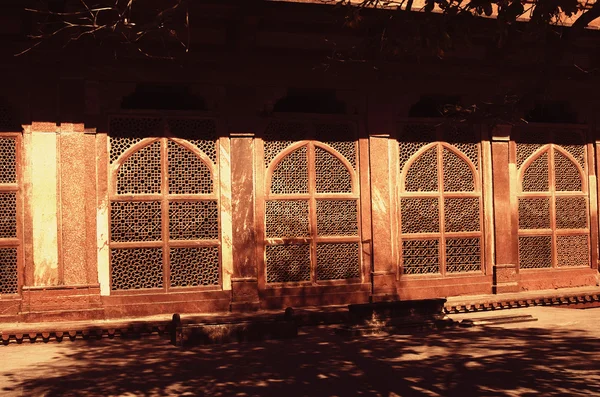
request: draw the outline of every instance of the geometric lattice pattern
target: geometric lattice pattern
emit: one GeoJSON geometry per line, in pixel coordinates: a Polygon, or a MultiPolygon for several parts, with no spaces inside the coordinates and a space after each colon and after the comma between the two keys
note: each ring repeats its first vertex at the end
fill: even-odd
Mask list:
{"type": "Polygon", "coordinates": [[[550,199],[547,197],[525,198],[521,197],[518,199],[519,205],[519,229],[550,229],[550,199]]]}
{"type": "MultiPolygon", "coordinates": [[[[519,243],[520,267],[524,269],[533,269],[559,267],[589,266],[590,247],[587,234],[581,234],[588,232],[588,198],[584,191],[585,174],[581,172],[580,167],[585,171],[585,146],[576,144],[559,146],[555,144],[546,145],[540,155],[541,145],[525,144],[518,143],[517,148],[517,157],[526,158],[536,156],[526,169],[521,168],[523,192],[546,192],[542,198],[529,194],[522,194],[519,198],[519,230],[544,229],[551,229],[551,235],[535,236],[527,232],[520,232],[519,243]],[[549,180],[550,169],[555,172],[553,180],[549,180]],[[566,154],[558,148],[566,150],[566,154]],[[532,155],[534,148],[537,152],[532,155]]],[[[561,141],[566,137],[560,136],[561,141]]]]}
{"type": "Polygon", "coordinates": [[[167,125],[169,130],[173,136],[185,139],[193,144],[211,159],[216,164],[217,157],[216,148],[217,133],[216,128],[216,123],[214,119],[184,118],[169,118],[167,121],[167,125]]]}
{"type": "Polygon", "coordinates": [[[444,198],[445,231],[448,232],[471,232],[480,231],[480,201],[479,197],[463,197],[459,198],[444,198]]]}
{"type": "Polygon", "coordinates": [[[449,273],[457,273],[481,271],[481,245],[480,238],[446,238],[446,271],[449,273]]]}
{"type": "Polygon", "coordinates": [[[158,241],[162,240],[161,233],[161,204],[157,201],[129,201],[125,202],[117,201],[111,201],[111,242],[118,242],[147,241],[158,241]]]}
{"type": "Polygon", "coordinates": [[[220,248],[214,240],[218,240],[220,235],[219,220],[219,202],[214,192],[218,176],[218,139],[215,120],[209,119],[183,118],[131,118],[114,119],[111,123],[110,158],[112,163],[118,159],[135,144],[153,137],[153,142],[130,154],[119,165],[115,182],[117,198],[111,200],[111,269],[112,289],[119,290],[154,288],[212,286],[220,284],[220,248]],[[177,240],[186,240],[190,243],[210,241],[212,246],[172,247],[177,240]],[[159,247],[133,247],[121,243],[142,242],[147,241],[161,242],[159,247]],[[152,195],[136,202],[129,196],[125,202],[123,195],[142,195],[152,195]]]}
{"type": "Polygon", "coordinates": [[[218,209],[216,200],[203,200],[201,201],[191,201],[187,202],[173,201],[169,202],[169,235],[171,240],[205,240],[218,239],[219,235],[219,230],[218,209]]]}
{"type": "Polygon", "coordinates": [[[584,167],[585,161],[585,146],[583,145],[561,145],[561,147],[571,154],[575,159],[581,166],[582,167],[584,167]]]}
{"type": "Polygon", "coordinates": [[[585,197],[559,196],[556,199],[556,227],[559,229],[583,229],[587,228],[587,201],[585,197]]]}
{"type": "Polygon", "coordinates": [[[117,179],[117,194],[128,194],[161,193],[161,168],[160,141],[157,141],[135,152],[119,167],[117,179]]]}
{"type": "Polygon", "coordinates": [[[316,147],[315,152],[316,191],[319,193],[352,193],[352,183],[351,176],[348,170],[338,158],[320,147],[316,147]]]}
{"type": "Polygon", "coordinates": [[[17,261],[17,247],[12,247],[10,248],[0,248],[0,294],[14,294],[18,293],[17,261]]]}
{"type": "Polygon", "coordinates": [[[173,141],[168,140],[168,156],[169,194],[210,194],[213,190],[213,182],[211,173],[209,167],[194,153],[173,141]]]}
{"type": "Polygon", "coordinates": [[[5,193],[0,193],[0,238],[13,238],[17,237],[16,208],[16,192],[7,192],[5,193]]]}
{"type": "Polygon", "coordinates": [[[401,198],[401,209],[402,233],[426,233],[439,232],[439,218],[438,197],[434,198],[401,198]]]}
{"type": "Polygon", "coordinates": [[[285,194],[308,193],[308,176],[307,153],[307,147],[303,146],[289,154],[280,161],[273,172],[271,180],[271,194],[285,194]]]}
{"type": "Polygon", "coordinates": [[[423,129],[424,135],[415,137],[399,136],[401,170],[405,176],[400,183],[400,210],[403,274],[407,275],[430,274],[455,274],[482,271],[481,234],[482,204],[478,186],[480,155],[479,140],[472,128],[449,124],[439,127],[433,126],[423,129]],[[433,136],[436,130],[447,143],[437,142],[438,138],[433,136]],[[460,236],[453,233],[471,233],[471,236],[460,236]],[[441,242],[444,242],[445,254],[442,255],[441,242]],[[428,149],[417,154],[425,145],[429,145],[428,149]],[[427,141],[427,133],[433,141],[427,141]],[[408,170],[406,164],[410,164],[408,170]]]}
{"type": "Polygon", "coordinates": [[[552,267],[552,236],[519,236],[519,265],[521,269],[548,268],[552,267]]]}
{"type": "Polygon", "coordinates": [[[306,139],[307,131],[306,123],[282,121],[272,121],[268,126],[264,134],[264,156],[265,166],[267,167],[276,156],[279,153],[292,143],[306,139]]]}
{"type": "Polygon", "coordinates": [[[452,143],[458,150],[469,158],[477,170],[479,167],[479,145],[474,143],[452,143]]]}
{"type": "Polygon", "coordinates": [[[399,131],[398,137],[399,147],[399,160],[400,170],[402,170],[407,161],[421,148],[426,145],[437,140],[436,133],[436,129],[435,125],[429,124],[411,124],[403,126],[402,131],[399,131]]]}
{"type": "Polygon", "coordinates": [[[17,183],[16,168],[16,140],[13,138],[0,138],[0,183],[4,184],[7,183],[17,183]]]}
{"type": "Polygon", "coordinates": [[[358,236],[358,225],[357,200],[316,200],[317,226],[317,231],[319,236],[358,236]]]}
{"type": "Polygon", "coordinates": [[[353,192],[353,181],[357,166],[357,145],[351,125],[317,123],[312,126],[316,137],[328,137],[327,142],[305,141],[302,146],[291,151],[288,146],[306,139],[311,126],[305,123],[292,123],[272,122],[264,136],[264,152],[267,177],[266,186],[270,186],[265,203],[265,235],[267,239],[265,249],[266,277],[268,283],[277,283],[350,279],[360,278],[360,266],[358,208],[357,194],[353,192]],[[278,128],[282,136],[271,135],[278,128]],[[303,195],[292,198],[285,195],[303,195]]]}
{"type": "Polygon", "coordinates": [[[571,235],[569,236],[557,236],[557,266],[562,267],[569,267],[582,266],[589,267],[590,260],[589,256],[588,235],[571,235]]]}
{"type": "Polygon", "coordinates": [[[463,192],[463,191],[475,191],[474,176],[467,162],[462,159],[456,154],[444,148],[443,152],[444,184],[444,191],[463,192]]]}
{"type": "Polygon", "coordinates": [[[113,163],[122,154],[133,145],[139,142],[144,138],[158,136],[162,126],[162,122],[161,118],[145,117],[128,118],[124,117],[111,119],[110,126],[110,163],[113,163]]]}
{"type": "Polygon", "coordinates": [[[439,243],[439,239],[411,240],[403,239],[402,244],[403,268],[403,274],[431,274],[440,273],[439,243]]]}
{"type": "Polygon", "coordinates": [[[317,265],[316,275],[318,280],[330,280],[360,278],[359,253],[359,243],[318,243],[316,247],[317,265]]]}
{"type": "Polygon", "coordinates": [[[405,184],[406,191],[417,192],[425,192],[436,191],[438,190],[437,163],[437,148],[433,147],[422,154],[414,161],[406,173],[405,184]]]}
{"type": "Polygon", "coordinates": [[[153,288],[163,288],[162,248],[135,248],[133,249],[111,249],[111,290],[129,290],[153,288]]]}
{"type": "Polygon", "coordinates": [[[525,171],[522,182],[522,190],[525,192],[544,192],[549,190],[548,163],[548,152],[546,151],[534,160],[525,171]]]}
{"type": "Polygon", "coordinates": [[[171,287],[190,287],[214,285],[219,285],[220,281],[219,274],[219,247],[213,247],[177,248],[170,248],[170,283],[171,287]]]}
{"type": "Polygon", "coordinates": [[[325,143],[332,147],[350,162],[353,168],[356,168],[356,135],[350,124],[346,123],[327,124],[323,123],[316,123],[314,126],[314,135],[318,140],[322,137],[327,137],[332,140],[325,141],[325,143]]]}
{"type": "Polygon", "coordinates": [[[310,253],[310,244],[286,244],[284,245],[270,245],[266,246],[266,270],[268,283],[291,282],[310,281],[310,270],[311,266],[310,253]]]}
{"type": "Polygon", "coordinates": [[[343,156],[343,157],[347,159],[354,169],[356,169],[356,141],[336,141],[338,142],[327,141],[326,144],[330,146],[343,156]]]}
{"type": "Polygon", "coordinates": [[[517,167],[520,168],[523,163],[535,152],[543,146],[542,144],[522,143],[517,143],[517,167]]]}
{"type": "Polygon", "coordinates": [[[266,202],[266,237],[271,238],[300,237],[309,237],[309,228],[308,224],[309,216],[309,204],[307,200],[270,200],[266,202]]]}
{"type": "Polygon", "coordinates": [[[580,174],[578,168],[573,162],[555,149],[554,154],[555,184],[556,191],[582,191],[582,183],[580,174]]]}

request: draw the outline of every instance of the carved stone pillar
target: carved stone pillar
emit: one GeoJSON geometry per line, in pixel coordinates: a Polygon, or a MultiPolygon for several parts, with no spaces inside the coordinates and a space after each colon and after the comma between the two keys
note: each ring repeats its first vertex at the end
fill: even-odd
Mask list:
{"type": "Polygon", "coordinates": [[[516,174],[516,169],[515,159],[510,157],[510,126],[497,126],[492,132],[492,143],[491,147],[492,155],[493,184],[494,218],[495,261],[493,273],[493,293],[515,292],[519,290],[518,279],[518,215],[513,213],[515,206],[514,185],[511,181],[511,177],[516,174]]]}

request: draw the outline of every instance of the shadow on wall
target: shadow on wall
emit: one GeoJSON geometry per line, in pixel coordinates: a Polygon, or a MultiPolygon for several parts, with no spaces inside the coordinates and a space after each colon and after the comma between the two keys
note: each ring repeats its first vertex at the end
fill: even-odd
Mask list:
{"type": "Polygon", "coordinates": [[[20,392],[24,395],[64,396],[75,395],[105,395],[296,396],[341,396],[360,395],[395,396],[538,396],[583,396],[596,395],[600,389],[600,378],[598,374],[600,340],[580,331],[570,331],[538,329],[498,329],[472,328],[450,330],[434,334],[419,334],[349,339],[334,335],[331,329],[313,329],[310,334],[295,339],[242,344],[217,345],[181,350],[162,340],[109,340],[75,343],[64,349],[50,361],[2,376],[3,393],[20,392]]]}

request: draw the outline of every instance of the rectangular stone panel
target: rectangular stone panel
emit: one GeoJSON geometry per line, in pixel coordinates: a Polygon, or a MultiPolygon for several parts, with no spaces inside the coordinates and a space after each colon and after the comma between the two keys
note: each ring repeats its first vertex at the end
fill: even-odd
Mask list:
{"type": "Polygon", "coordinates": [[[521,269],[552,268],[552,236],[519,236],[519,265],[521,269]]]}
{"type": "Polygon", "coordinates": [[[556,197],[556,227],[559,229],[583,229],[587,228],[587,214],[588,216],[586,201],[586,197],[556,197]]]}
{"type": "Polygon", "coordinates": [[[308,200],[272,200],[266,202],[265,216],[266,238],[306,237],[309,235],[309,228],[308,224],[309,212],[308,200]]]}
{"type": "Polygon", "coordinates": [[[219,277],[220,275],[219,247],[213,247],[175,248],[170,248],[170,283],[171,287],[193,287],[202,286],[219,285],[220,281],[219,277]]]}
{"type": "Polygon", "coordinates": [[[550,197],[542,197],[540,198],[519,198],[519,229],[546,229],[550,228],[550,197]]]}
{"type": "Polygon", "coordinates": [[[200,201],[191,201],[187,202],[173,201],[169,203],[169,235],[171,240],[205,240],[218,239],[219,235],[218,204],[216,200],[204,200],[200,201]]]}
{"type": "Polygon", "coordinates": [[[438,198],[401,198],[401,211],[402,233],[416,233],[439,232],[439,215],[438,198]]]}
{"type": "Polygon", "coordinates": [[[474,272],[481,271],[482,264],[481,259],[481,242],[479,237],[474,238],[450,238],[446,239],[446,271],[449,273],[453,273],[474,272]]]}
{"type": "Polygon", "coordinates": [[[360,278],[359,243],[319,243],[316,248],[317,254],[317,280],[327,280],[360,278]]]}
{"type": "Polygon", "coordinates": [[[0,294],[14,294],[18,292],[17,260],[17,248],[0,248],[0,294]]]}
{"type": "Polygon", "coordinates": [[[317,224],[318,236],[354,236],[358,235],[358,227],[357,200],[316,200],[317,224]]]}
{"type": "Polygon", "coordinates": [[[141,201],[121,202],[113,201],[111,204],[111,242],[118,242],[147,241],[161,241],[161,203],[157,201],[141,201]]]}
{"type": "Polygon", "coordinates": [[[111,249],[111,290],[130,290],[154,288],[163,288],[162,248],[136,248],[134,249],[111,249]]]}
{"type": "Polygon", "coordinates": [[[590,267],[590,255],[588,239],[588,235],[574,235],[572,236],[557,236],[557,265],[560,267],[574,267],[579,266],[586,267],[590,267]]]}
{"type": "Polygon", "coordinates": [[[283,245],[272,245],[266,247],[266,260],[267,282],[270,283],[289,282],[310,281],[310,245],[306,244],[287,244],[283,245]]]}
{"type": "Polygon", "coordinates": [[[413,240],[408,240],[404,239],[402,242],[403,274],[431,274],[440,273],[440,264],[439,239],[413,240]]]}

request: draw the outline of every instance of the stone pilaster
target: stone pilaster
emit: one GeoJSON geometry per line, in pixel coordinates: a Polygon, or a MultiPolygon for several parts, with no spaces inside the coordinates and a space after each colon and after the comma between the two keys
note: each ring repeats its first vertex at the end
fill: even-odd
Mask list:
{"type": "Polygon", "coordinates": [[[257,310],[259,306],[256,254],[255,207],[254,184],[254,133],[230,133],[231,172],[231,205],[232,227],[233,269],[231,280],[232,298],[231,311],[257,310]]]}
{"type": "Polygon", "coordinates": [[[510,158],[510,126],[497,126],[492,132],[492,142],[491,146],[492,158],[493,181],[494,217],[495,223],[494,233],[495,247],[495,260],[493,272],[493,293],[515,292],[519,290],[518,281],[518,220],[513,211],[515,207],[512,201],[515,187],[511,182],[511,177],[516,173],[516,164],[510,158]]]}
{"type": "Polygon", "coordinates": [[[53,123],[33,123],[24,127],[24,224],[24,242],[26,283],[23,287],[22,311],[26,320],[75,319],[101,316],[96,254],[96,175],[95,140],[93,133],[87,135],[83,124],[63,123],[60,127],[53,123]]]}

